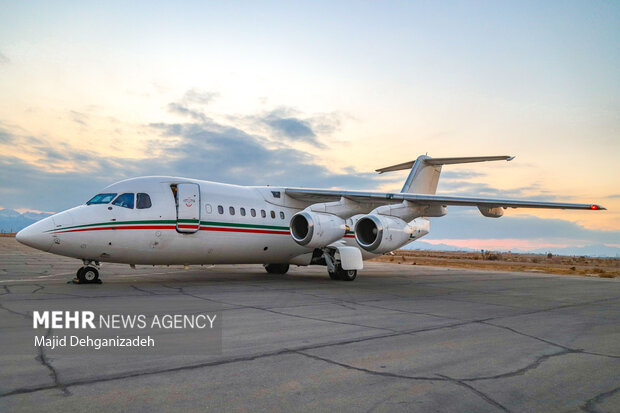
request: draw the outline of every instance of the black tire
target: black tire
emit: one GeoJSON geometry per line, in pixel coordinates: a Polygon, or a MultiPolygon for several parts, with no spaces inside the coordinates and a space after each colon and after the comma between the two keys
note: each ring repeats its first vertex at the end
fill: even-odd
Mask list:
{"type": "Polygon", "coordinates": [[[96,268],[91,266],[86,266],[88,267],[83,267],[78,270],[77,275],[78,280],[82,283],[97,283],[99,279],[99,273],[96,268]]]}
{"type": "Polygon", "coordinates": [[[289,268],[289,264],[266,264],[265,267],[266,271],[271,274],[285,274],[288,272],[289,268]]]}
{"type": "Polygon", "coordinates": [[[354,281],[357,275],[357,270],[346,270],[339,268],[339,276],[340,280],[347,281],[354,281]]]}
{"type": "Polygon", "coordinates": [[[356,278],[357,274],[357,270],[346,270],[342,269],[341,265],[337,265],[335,271],[333,272],[328,271],[328,273],[331,279],[334,280],[348,281],[352,281],[356,278]]]}

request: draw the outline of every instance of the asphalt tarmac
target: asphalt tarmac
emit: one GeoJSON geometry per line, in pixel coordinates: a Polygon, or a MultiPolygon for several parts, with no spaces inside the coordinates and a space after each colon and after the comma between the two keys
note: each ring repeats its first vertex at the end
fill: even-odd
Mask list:
{"type": "MultiPolygon", "coordinates": [[[[456,269],[367,262],[354,282],[331,281],[322,267],[295,267],[286,275],[268,275],[261,266],[229,266],[172,268],[103,264],[101,285],[67,285],[77,269],[78,261],[32,250],[9,238],[0,238],[0,411],[199,411],[387,411],[427,412],[620,411],[620,282],[614,279],[456,269]],[[179,330],[167,337],[165,332],[154,332],[176,344],[178,352],[150,355],[106,351],[58,352],[34,345],[32,311],[65,308],[124,313],[168,312],[178,314],[217,313],[221,318],[221,351],[205,351],[200,335],[179,330]]],[[[62,333],[49,329],[49,335],[62,333]]]]}

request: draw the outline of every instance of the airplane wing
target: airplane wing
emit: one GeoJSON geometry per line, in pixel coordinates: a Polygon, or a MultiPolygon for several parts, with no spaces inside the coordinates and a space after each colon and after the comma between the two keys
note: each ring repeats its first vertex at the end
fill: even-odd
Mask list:
{"type": "Polygon", "coordinates": [[[442,196],[431,194],[394,193],[374,192],[295,188],[286,188],[285,193],[292,198],[304,202],[312,203],[338,201],[342,197],[361,203],[382,204],[395,204],[406,200],[418,205],[463,206],[517,208],[562,209],[587,210],[606,210],[602,206],[595,204],[562,203],[519,200],[491,199],[467,197],[442,196]]]}

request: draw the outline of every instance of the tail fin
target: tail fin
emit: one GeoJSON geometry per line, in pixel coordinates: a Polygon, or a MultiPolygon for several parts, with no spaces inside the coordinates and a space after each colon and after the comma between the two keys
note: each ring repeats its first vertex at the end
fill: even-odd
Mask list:
{"type": "Polygon", "coordinates": [[[479,162],[501,160],[511,161],[515,157],[505,156],[464,157],[458,158],[432,158],[426,155],[421,155],[416,160],[375,170],[380,173],[402,170],[411,168],[411,171],[400,193],[435,194],[441,171],[442,165],[451,164],[457,164],[479,162]]]}

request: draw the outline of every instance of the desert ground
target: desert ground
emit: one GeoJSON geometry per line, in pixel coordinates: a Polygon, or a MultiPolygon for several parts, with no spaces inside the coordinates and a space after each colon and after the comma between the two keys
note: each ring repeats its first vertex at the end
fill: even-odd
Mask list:
{"type": "Polygon", "coordinates": [[[620,258],[599,258],[583,256],[556,256],[552,254],[523,254],[487,251],[481,252],[458,252],[415,250],[396,250],[393,254],[387,254],[373,260],[377,262],[388,262],[397,264],[435,266],[444,267],[495,270],[504,271],[518,271],[534,273],[547,273],[573,275],[606,278],[620,277],[620,258]]]}

